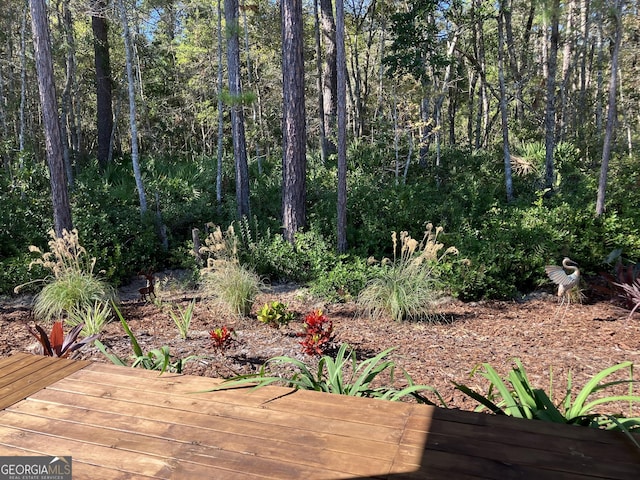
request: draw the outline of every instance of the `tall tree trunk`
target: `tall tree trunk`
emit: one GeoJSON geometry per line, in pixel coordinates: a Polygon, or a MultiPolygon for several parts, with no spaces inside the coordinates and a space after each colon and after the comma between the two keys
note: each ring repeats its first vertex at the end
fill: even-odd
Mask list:
{"type": "Polygon", "coordinates": [[[344,7],[343,0],[336,0],[336,41],[337,53],[336,57],[337,71],[337,101],[338,155],[337,200],[337,252],[344,253],[347,249],[347,167],[346,150],[347,146],[346,137],[346,65],[344,7]]]}
{"type": "Polygon", "coordinates": [[[69,0],[63,0],[62,5],[62,14],[61,23],[65,40],[66,54],[66,70],[65,81],[62,94],[61,117],[61,128],[63,151],[63,157],[68,184],[72,187],[74,183],[71,159],[71,151],[73,147],[73,143],[71,139],[73,132],[73,105],[72,90],[75,80],[76,69],[75,66],[75,42],[71,12],[69,6],[69,0]]]}
{"type": "Polygon", "coordinates": [[[321,48],[320,33],[319,10],[318,0],[314,0],[314,30],[316,54],[317,81],[318,99],[318,108],[320,139],[320,151],[322,164],[325,164],[328,157],[327,144],[327,134],[325,128],[324,94],[323,89],[322,49],[321,48]]]}
{"type": "Polygon", "coordinates": [[[227,57],[229,88],[231,99],[230,111],[231,115],[232,135],[235,164],[237,215],[238,219],[250,215],[248,166],[242,100],[242,93],[240,71],[239,36],[239,9],[237,0],[225,0],[225,19],[227,27],[227,57]]]}
{"type": "Polygon", "coordinates": [[[217,33],[218,47],[217,45],[218,63],[217,78],[218,100],[217,104],[218,110],[217,156],[216,189],[216,200],[219,209],[221,207],[222,199],[222,187],[223,167],[222,169],[223,155],[224,127],[224,107],[222,94],[223,86],[223,65],[222,61],[223,57],[222,34],[222,15],[221,0],[217,0],[217,33]]]}
{"type": "Polygon", "coordinates": [[[623,32],[622,25],[622,11],[624,0],[616,0],[612,14],[614,15],[615,27],[615,33],[614,46],[611,61],[611,69],[609,85],[608,107],[606,127],[603,147],[601,168],[598,187],[598,191],[596,205],[596,216],[601,216],[605,210],[605,203],[608,169],[611,151],[611,146],[615,128],[616,118],[616,96],[618,65],[619,55],[623,32]]]}
{"type": "Polygon", "coordinates": [[[145,214],[147,210],[147,201],[141,171],[139,159],[138,134],[136,116],[135,81],[133,69],[133,53],[129,26],[126,9],[123,0],[119,0],[123,30],[128,90],[129,106],[129,117],[131,140],[131,156],[135,180],[139,198],[141,216],[145,214]]]}
{"type": "Polygon", "coordinates": [[[52,59],[50,34],[45,0],[30,0],[30,7],[32,23],[32,30],[39,91],[42,110],[46,149],[46,155],[50,176],[53,210],[54,230],[57,237],[62,237],[64,230],[72,231],[72,219],[64,167],[62,145],[52,59]]]}
{"type": "Polygon", "coordinates": [[[504,44],[503,23],[504,21],[501,7],[501,11],[498,14],[498,70],[500,89],[500,106],[502,130],[505,179],[506,196],[507,202],[511,202],[513,199],[512,173],[509,140],[508,118],[505,80],[504,73],[504,44]]]}
{"type": "Polygon", "coordinates": [[[549,42],[549,50],[547,56],[548,65],[547,70],[548,77],[546,78],[547,94],[545,121],[545,186],[550,189],[553,188],[554,178],[554,161],[553,157],[555,145],[555,112],[556,94],[555,96],[556,84],[557,57],[559,38],[559,20],[560,0],[553,0],[551,16],[551,30],[549,42]]]}
{"type": "Polygon", "coordinates": [[[334,21],[332,0],[320,0],[321,20],[322,37],[325,53],[325,58],[323,75],[324,127],[327,142],[325,148],[329,155],[336,152],[335,138],[336,133],[337,85],[336,54],[336,26],[334,21]]]}
{"type": "Polygon", "coordinates": [[[283,168],[282,201],[283,235],[287,241],[294,243],[296,232],[306,225],[306,144],[303,35],[302,0],[283,0],[281,4],[282,27],[283,113],[283,168]]]}
{"type": "Polygon", "coordinates": [[[105,0],[95,0],[93,4],[91,20],[93,36],[95,75],[96,80],[97,118],[98,162],[101,168],[105,168],[110,158],[111,138],[113,127],[112,82],[110,63],[110,53],[108,41],[108,25],[106,17],[106,9],[107,5],[105,0]]]}

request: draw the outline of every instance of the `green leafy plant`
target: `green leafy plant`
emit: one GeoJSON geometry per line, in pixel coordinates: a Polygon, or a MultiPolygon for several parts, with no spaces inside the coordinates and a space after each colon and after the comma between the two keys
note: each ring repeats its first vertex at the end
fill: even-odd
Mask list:
{"type": "MultiPolygon", "coordinates": [[[[442,227],[433,228],[433,224],[428,224],[423,239],[419,242],[411,237],[404,231],[400,233],[399,240],[396,232],[392,233],[393,249],[393,260],[386,258],[382,261],[377,275],[369,281],[358,297],[358,303],[365,313],[375,318],[387,315],[394,320],[430,318],[433,314],[433,306],[437,296],[437,265],[443,262],[446,256],[458,254],[456,247],[449,247],[442,253],[443,244],[437,240],[442,231],[442,227]]],[[[376,263],[375,259],[371,259],[371,263],[376,263]]]]}
{"type": "Polygon", "coordinates": [[[303,352],[309,355],[321,355],[328,346],[332,338],[333,330],[333,323],[327,319],[320,309],[309,314],[305,317],[304,324],[304,332],[298,334],[305,338],[300,343],[302,346],[303,352]]]}
{"type": "Polygon", "coordinates": [[[297,359],[285,356],[274,357],[265,362],[258,374],[243,375],[231,378],[216,386],[210,391],[242,386],[253,385],[257,388],[272,384],[280,384],[297,389],[310,390],[343,395],[374,398],[395,401],[410,397],[421,403],[435,405],[420,392],[429,391],[436,395],[441,405],[446,406],[446,402],[434,388],[426,385],[416,385],[406,371],[402,370],[407,386],[400,388],[382,385],[376,386],[375,382],[380,383],[381,374],[387,374],[389,381],[393,383],[396,364],[387,357],[395,348],[387,349],[371,358],[358,362],[355,351],[347,344],[342,344],[334,357],[324,355],[319,361],[315,372],[305,363],[297,359]],[[272,365],[287,365],[299,370],[289,377],[267,374],[267,366],[272,365]]]}
{"type": "MultiPolygon", "coordinates": [[[[171,354],[168,346],[163,346],[145,353],[140,346],[133,332],[117,307],[113,303],[113,308],[117,315],[126,333],[130,340],[133,353],[131,357],[133,359],[132,368],[138,367],[150,370],[159,370],[161,374],[167,371],[174,373],[182,373],[185,365],[190,361],[200,358],[198,355],[192,355],[187,357],[174,360],[174,356],[171,354]]],[[[98,340],[95,340],[96,347],[114,364],[120,366],[127,366],[127,361],[123,359],[115,354],[109,352],[106,346],[98,340]]]]}
{"type": "Polygon", "coordinates": [[[82,334],[87,335],[93,335],[100,334],[106,325],[111,319],[112,311],[110,305],[106,303],[96,301],[93,305],[88,305],[75,307],[70,313],[69,317],[65,320],[69,326],[83,325],[82,334]]]}
{"type": "Polygon", "coordinates": [[[229,347],[234,338],[234,329],[223,326],[218,328],[214,329],[209,332],[213,347],[219,350],[224,350],[229,347]]]}
{"type": "Polygon", "coordinates": [[[278,328],[291,322],[295,316],[293,312],[287,311],[288,305],[278,301],[274,301],[266,304],[258,311],[257,318],[263,324],[278,328]]]}
{"type": "Polygon", "coordinates": [[[28,330],[39,342],[42,348],[42,355],[47,356],[65,358],[76,352],[85,345],[96,339],[98,335],[92,335],[81,340],[77,339],[83,328],[82,324],[77,325],[65,336],[63,330],[63,326],[61,320],[53,323],[51,333],[48,335],[42,327],[36,324],[33,327],[29,325],[28,330]]]}
{"type": "Polygon", "coordinates": [[[183,340],[187,339],[194,308],[195,304],[195,300],[194,298],[184,310],[179,307],[181,306],[176,306],[177,314],[171,306],[169,312],[174,322],[178,329],[180,335],[183,340]]]}
{"type": "MultiPolygon", "coordinates": [[[[52,272],[50,277],[36,281],[45,283],[44,287],[35,298],[34,307],[34,312],[37,317],[47,320],[65,315],[69,316],[74,309],[83,309],[98,302],[108,304],[115,296],[113,289],[103,281],[96,277],[93,272],[96,261],[95,257],[90,259],[85,249],[80,244],[78,237],[78,231],[74,229],[70,232],[63,230],[63,237],[56,237],[54,231],[50,230],[49,252],[43,252],[37,247],[32,245],[28,248],[32,253],[36,253],[41,256],[31,262],[30,268],[34,265],[39,265],[52,272]]],[[[21,285],[15,288],[16,293],[26,285],[21,285]]]]}
{"type": "MultiPolygon", "coordinates": [[[[516,366],[509,373],[505,382],[492,366],[486,363],[482,363],[483,370],[479,373],[491,383],[487,395],[480,394],[465,385],[455,383],[456,388],[480,403],[479,409],[488,409],[492,413],[530,419],[537,419],[554,422],[609,429],[619,429],[627,432],[640,427],[640,418],[625,418],[620,415],[601,414],[595,410],[603,405],[615,402],[629,402],[630,408],[635,403],[640,402],[640,396],[633,394],[633,363],[623,362],[598,372],[573,398],[571,375],[569,374],[565,396],[558,405],[554,405],[549,395],[542,390],[532,386],[520,361],[515,359],[516,366]],[[628,385],[629,389],[628,394],[600,397],[589,400],[594,394],[617,385],[628,385]],[[605,381],[608,377],[623,369],[629,369],[630,379],[605,381]]],[[[478,370],[474,368],[473,375],[478,370]]]]}

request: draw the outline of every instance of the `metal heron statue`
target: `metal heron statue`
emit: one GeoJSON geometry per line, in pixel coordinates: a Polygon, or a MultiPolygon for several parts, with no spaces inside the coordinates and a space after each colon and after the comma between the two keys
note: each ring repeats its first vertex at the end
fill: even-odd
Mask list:
{"type": "Polygon", "coordinates": [[[544,268],[551,281],[558,285],[558,291],[557,295],[563,300],[568,297],[570,291],[576,287],[577,287],[580,281],[580,272],[577,263],[565,257],[562,262],[562,266],[553,265],[549,265],[544,268]],[[568,270],[572,273],[567,273],[568,270]]]}

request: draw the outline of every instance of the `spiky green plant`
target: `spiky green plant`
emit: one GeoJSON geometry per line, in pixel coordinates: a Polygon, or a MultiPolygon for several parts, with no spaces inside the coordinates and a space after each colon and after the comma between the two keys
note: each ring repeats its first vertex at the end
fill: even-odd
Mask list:
{"type": "Polygon", "coordinates": [[[393,259],[386,258],[382,261],[377,275],[372,278],[358,296],[358,305],[368,315],[375,318],[390,316],[393,320],[433,318],[433,305],[439,294],[436,267],[449,255],[458,254],[456,247],[449,247],[441,254],[444,245],[437,238],[442,231],[442,227],[433,228],[433,224],[428,224],[423,238],[420,242],[410,237],[406,231],[401,232],[399,240],[396,232],[392,233],[393,249],[393,259]]]}
{"type": "Polygon", "coordinates": [[[429,386],[415,384],[407,371],[401,370],[408,386],[401,388],[384,385],[373,385],[386,372],[390,382],[394,383],[394,373],[397,366],[395,362],[388,358],[394,347],[384,350],[375,356],[359,362],[356,357],[356,352],[347,344],[342,344],[334,357],[326,355],[320,359],[315,372],[305,363],[297,359],[285,356],[278,356],[267,360],[258,373],[233,377],[214,387],[211,391],[242,386],[252,385],[256,388],[273,384],[280,384],[297,389],[312,390],[328,393],[351,396],[365,397],[396,401],[409,397],[421,403],[436,405],[420,393],[427,391],[434,393],[441,405],[447,407],[446,403],[437,390],[429,386]],[[266,368],[269,364],[293,366],[297,371],[288,377],[268,374],[266,368]]]}
{"type": "Polygon", "coordinates": [[[83,324],[84,326],[81,333],[88,336],[89,335],[100,334],[106,325],[111,320],[112,312],[110,304],[97,301],[90,305],[86,305],[83,307],[77,307],[72,310],[66,321],[68,325],[73,326],[83,324]]]}
{"type": "Polygon", "coordinates": [[[180,336],[183,340],[187,339],[195,305],[195,300],[194,298],[184,310],[177,305],[176,306],[177,313],[172,306],[169,311],[171,317],[175,324],[178,329],[180,336]]]}
{"type": "MultiPolygon", "coordinates": [[[[479,403],[479,409],[487,409],[495,414],[512,416],[520,418],[533,419],[599,428],[621,430],[627,433],[640,427],[640,418],[626,418],[621,415],[604,414],[597,411],[602,405],[618,402],[628,402],[630,410],[633,404],[640,402],[640,396],[633,394],[633,364],[629,362],[622,362],[599,372],[573,397],[571,374],[568,378],[565,397],[555,406],[550,397],[544,390],[532,387],[521,361],[515,358],[515,366],[504,381],[491,365],[484,363],[473,370],[472,375],[477,372],[490,382],[488,393],[483,395],[464,385],[453,382],[456,388],[479,403]],[[593,398],[595,394],[618,385],[625,385],[629,387],[626,394],[593,398]],[[621,380],[608,380],[614,373],[625,369],[629,370],[629,378],[621,380]]],[[[635,440],[631,437],[635,444],[640,447],[635,440]]]]}

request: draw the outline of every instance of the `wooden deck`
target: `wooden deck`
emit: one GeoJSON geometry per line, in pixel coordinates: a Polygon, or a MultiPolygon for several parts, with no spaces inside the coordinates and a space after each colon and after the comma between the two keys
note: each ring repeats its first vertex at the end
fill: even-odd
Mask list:
{"type": "Polygon", "coordinates": [[[167,374],[97,363],[71,361],[22,354],[0,359],[0,455],[72,455],[73,479],[139,479],[149,478],[194,479],[331,479],[354,478],[425,479],[640,479],[640,452],[623,434],[402,403],[355,398],[274,387],[198,393],[212,386],[215,379],[167,374]]]}

